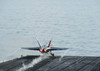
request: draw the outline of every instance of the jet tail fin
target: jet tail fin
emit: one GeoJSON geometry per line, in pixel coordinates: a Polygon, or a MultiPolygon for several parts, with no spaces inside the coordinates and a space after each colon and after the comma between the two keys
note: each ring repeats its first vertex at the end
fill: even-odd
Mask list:
{"type": "Polygon", "coordinates": [[[51,44],[51,40],[50,40],[48,45],[48,49],[49,48],[51,44]]]}
{"type": "Polygon", "coordinates": [[[41,46],[38,40],[37,41],[40,48],[41,48],[41,46]]]}

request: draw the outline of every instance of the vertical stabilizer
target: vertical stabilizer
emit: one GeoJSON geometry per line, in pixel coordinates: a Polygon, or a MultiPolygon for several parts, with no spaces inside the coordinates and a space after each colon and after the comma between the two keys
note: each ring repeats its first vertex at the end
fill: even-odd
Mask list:
{"type": "Polygon", "coordinates": [[[50,39],[48,46],[49,48],[51,44],[51,40],[50,39]]]}
{"type": "Polygon", "coordinates": [[[41,46],[38,40],[37,41],[40,48],[41,48],[41,46]]]}

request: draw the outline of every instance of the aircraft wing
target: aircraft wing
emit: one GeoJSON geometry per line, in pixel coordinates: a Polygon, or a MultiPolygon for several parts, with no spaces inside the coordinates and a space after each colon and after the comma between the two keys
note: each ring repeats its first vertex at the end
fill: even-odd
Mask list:
{"type": "Polygon", "coordinates": [[[40,47],[24,47],[21,49],[33,50],[40,50],[40,47]]]}
{"type": "Polygon", "coordinates": [[[52,51],[55,50],[67,50],[69,48],[60,48],[56,47],[52,47],[48,50],[52,51]]]}

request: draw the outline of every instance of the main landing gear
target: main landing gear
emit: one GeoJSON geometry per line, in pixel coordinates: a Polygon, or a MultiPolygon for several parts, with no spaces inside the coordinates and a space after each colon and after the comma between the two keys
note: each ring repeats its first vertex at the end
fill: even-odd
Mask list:
{"type": "Polygon", "coordinates": [[[53,56],[55,55],[53,53],[49,53],[53,56]]]}

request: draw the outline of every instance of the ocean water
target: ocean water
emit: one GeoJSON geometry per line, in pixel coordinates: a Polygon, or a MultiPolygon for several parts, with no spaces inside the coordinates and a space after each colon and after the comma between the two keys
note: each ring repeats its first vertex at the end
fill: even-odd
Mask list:
{"type": "Polygon", "coordinates": [[[36,43],[36,38],[40,41],[41,45],[48,44],[49,40],[52,39],[52,46],[61,47],[65,47],[70,49],[67,51],[62,51],[54,52],[56,56],[57,55],[62,55],[62,54],[70,56],[100,56],[100,1],[98,0],[55,0],[0,0],[0,60],[5,60],[14,58],[19,57],[22,55],[39,55],[40,53],[36,51],[34,51],[22,50],[21,47],[33,47],[38,46],[37,41],[36,43]]]}

